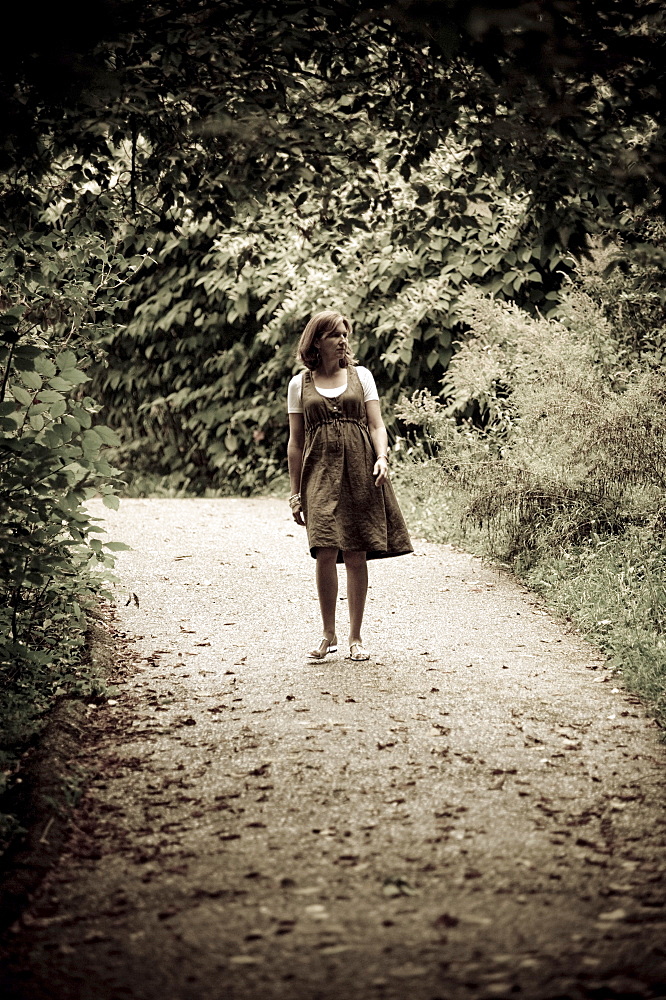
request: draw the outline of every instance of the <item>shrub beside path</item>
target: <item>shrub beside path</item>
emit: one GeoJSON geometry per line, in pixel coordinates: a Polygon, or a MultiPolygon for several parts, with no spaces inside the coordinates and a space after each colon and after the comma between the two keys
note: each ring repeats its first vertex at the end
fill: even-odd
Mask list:
{"type": "MultiPolygon", "coordinates": [[[[269,499],[123,500],[118,513],[99,508],[112,538],[134,546],[120,556],[114,640],[118,651],[118,690],[107,704],[91,707],[80,760],[93,774],[75,813],[71,837],[62,858],[5,942],[5,995],[20,1000],[119,998],[186,1000],[273,998],[461,1000],[498,997],[567,998],[656,997],[666,992],[666,911],[664,907],[664,747],[655,726],[632,697],[618,689],[597,652],[546,613],[537,600],[514,581],[451,547],[416,541],[416,555],[373,563],[364,638],[374,657],[367,665],[337,656],[311,663],[303,653],[319,636],[312,561],[284,502],[269,499]]],[[[340,600],[340,638],[346,636],[346,601],[340,600]]]]}

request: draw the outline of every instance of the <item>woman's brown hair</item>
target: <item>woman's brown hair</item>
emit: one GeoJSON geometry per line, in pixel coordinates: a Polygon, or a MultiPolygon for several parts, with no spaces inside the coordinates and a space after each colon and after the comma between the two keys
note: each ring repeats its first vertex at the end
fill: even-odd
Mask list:
{"type": "MultiPolygon", "coordinates": [[[[314,315],[307,324],[299,340],[296,355],[297,360],[310,370],[316,370],[320,363],[320,354],[315,344],[315,340],[319,340],[334,331],[341,320],[347,332],[347,338],[351,337],[352,330],[350,321],[339,312],[331,310],[324,310],[314,315]]],[[[350,347],[347,342],[346,354],[339,361],[340,367],[346,367],[350,364],[355,364],[356,360],[350,347]]]]}

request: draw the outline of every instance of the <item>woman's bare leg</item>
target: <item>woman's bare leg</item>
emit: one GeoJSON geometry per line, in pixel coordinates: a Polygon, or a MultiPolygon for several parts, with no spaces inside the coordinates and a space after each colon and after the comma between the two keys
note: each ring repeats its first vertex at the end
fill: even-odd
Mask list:
{"type": "Polygon", "coordinates": [[[323,628],[323,636],[330,640],[336,638],[335,624],[338,589],[338,580],[336,564],[338,550],[334,548],[317,548],[316,581],[323,628]]]}
{"type": "Polygon", "coordinates": [[[361,630],[368,586],[368,576],[366,556],[365,551],[347,551],[343,553],[347,574],[347,593],[350,621],[349,644],[356,643],[362,643],[361,630]]]}

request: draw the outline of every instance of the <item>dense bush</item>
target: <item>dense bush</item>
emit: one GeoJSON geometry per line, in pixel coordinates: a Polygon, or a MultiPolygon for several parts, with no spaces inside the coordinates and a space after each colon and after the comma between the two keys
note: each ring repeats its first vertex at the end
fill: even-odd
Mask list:
{"type": "Polygon", "coordinates": [[[94,335],[103,327],[106,306],[114,309],[108,286],[118,280],[125,263],[115,263],[107,242],[79,220],[50,217],[46,214],[29,229],[21,228],[20,217],[6,238],[0,259],[0,668],[0,751],[1,791],[18,748],[33,734],[43,714],[58,696],[71,693],[94,695],[102,682],[83,661],[87,611],[103,586],[100,571],[107,571],[112,561],[111,551],[125,546],[97,538],[101,529],[86,510],[85,500],[100,494],[107,506],[118,506],[114,493],[118,473],[105,458],[105,449],[118,443],[115,433],[98,420],[99,405],[89,394],[90,377],[86,371],[95,359],[94,335]]]}
{"type": "Polygon", "coordinates": [[[608,649],[629,685],[643,694],[666,719],[666,662],[664,651],[666,620],[666,452],[666,374],[650,364],[618,366],[618,334],[585,290],[573,286],[563,294],[557,318],[530,317],[516,307],[467,290],[459,306],[471,333],[451,362],[446,378],[446,404],[423,392],[401,406],[402,417],[429,434],[433,456],[414,471],[422,492],[428,485],[431,505],[437,510],[436,490],[442,485],[452,510],[457,506],[476,528],[476,543],[524,577],[608,649]]]}

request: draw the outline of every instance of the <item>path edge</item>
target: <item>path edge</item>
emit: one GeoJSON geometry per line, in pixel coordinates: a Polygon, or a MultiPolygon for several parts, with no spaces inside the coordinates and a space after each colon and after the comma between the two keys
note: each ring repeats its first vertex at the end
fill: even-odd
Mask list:
{"type": "MultiPolygon", "coordinates": [[[[4,932],[18,920],[45,877],[58,861],[69,832],[72,813],[87,784],[91,771],[76,763],[87,726],[87,711],[82,699],[63,698],[53,708],[37,741],[26,753],[11,787],[3,798],[3,804],[17,817],[19,828],[0,859],[0,934],[4,932]]],[[[98,614],[93,612],[89,620],[85,658],[94,661],[103,677],[110,676],[115,661],[116,649],[112,635],[97,623],[98,614]]]]}

